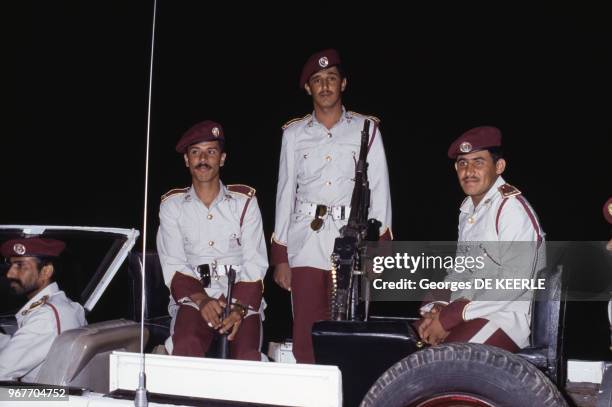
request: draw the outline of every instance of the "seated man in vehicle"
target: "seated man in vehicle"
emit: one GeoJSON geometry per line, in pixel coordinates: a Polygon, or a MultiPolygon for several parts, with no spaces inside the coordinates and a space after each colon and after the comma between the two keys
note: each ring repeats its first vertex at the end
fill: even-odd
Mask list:
{"type": "Polygon", "coordinates": [[[53,262],[65,248],[65,243],[58,240],[34,237],[30,238],[15,239],[4,242],[0,248],[1,255],[8,260],[10,266],[6,276],[14,293],[25,296],[28,300],[16,315],[18,328],[13,335],[0,334],[0,380],[9,380],[34,381],[39,370],[55,338],[65,331],[86,325],[83,306],[70,300],[60,289],[55,281],[57,271],[53,262]]]}
{"type": "Polygon", "coordinates": [[[447,281],[470,281],[473,285],[447,293],[445,298],[438,293],[427,300],[421,308],[422,318],[419,322],[418,331],[423,341],[432,345],[444,342],[471,342],[488,344],[515,352],[529,344],[531,303],[532,290],[521,285],[498,285],[498,281],[503,283],[536,279],[536,273],[544,267],[545,259],[543,240],[544,234],[533,209],[518,189],[505,182],[501,175],[505,170],[506,162],[501,153],[501,133],[496,127],[482,126],[467,131],[452,143],[448,151],[448,156],[455,161],[455,167],[460,185],[467,196],[460,207],[457,256],[471,256],[480,259],[479,268],[460,272],[448,269],[447,281]],[[475,279],[490,280],[492,287],[476,289],[475,279]]]}
{"type": "Polygon", "coordinates": [[[262,360],[260,351],[263,280],[268,267],[267,254],[260,212],[253,188],[243,185],[224,185],[220,180],[220,169],[226,161],[223,128],[213,121],[204,121],[193,126],[181,137],[176,147],[191,175],[192,187],[172,190],[164,195],[160,207],[160,224],[157,236],[157,247],[165,282],[170,290],[171,337],[165,344],[170,354],[182,356],[205,356],[216,333],[229,334],[231,359],[262,360]],[[228,272],[231,267],[236,271],[236,281],[233,287],[233,304],[227,304],[228,272]],[[226,307],[232,307],[229,315],[223,319],[223,312],[226,307]]]}

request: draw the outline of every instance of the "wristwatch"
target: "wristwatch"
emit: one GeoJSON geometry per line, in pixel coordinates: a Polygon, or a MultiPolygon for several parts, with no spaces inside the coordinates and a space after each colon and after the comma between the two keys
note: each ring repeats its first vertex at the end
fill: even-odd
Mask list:
{"type": "Polygon", "coordinates": [[[243,320],[246,317],[248,312],[248,308],[244,305],[240,303],[236,302],[235,302],[233,306],[233,311],[237,311],[243,320]]]}

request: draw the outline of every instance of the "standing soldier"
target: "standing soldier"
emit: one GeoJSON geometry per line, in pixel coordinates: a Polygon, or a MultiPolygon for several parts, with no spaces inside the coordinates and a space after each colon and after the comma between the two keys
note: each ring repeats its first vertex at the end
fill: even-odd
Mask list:
{"type": "MultiPolygon", "coordinates": [[[[544,235],[534,211],[518,189],[505,182],[501,175],[507,166],[501,151],[501,133],[496,127],[482,126],[467,131],[452,143],[448,151],[448,156],[455,161],[455,167],[460,185],[467,196],[460,208],[458,231],[459,251],[471,256],[482,256],[485,265],[483,270],[468,270],[461,274],[451,271],[450,278],[474,280],[477,275],[486,278],[498,276],[535,278],[535,273],[544,267],[543,241],[544,235]],[[510,242],[526,242],[514,245],[510,242]]],[[[530,329],[530,308],[529,293],[496,292],[457,290],[445,301],[433,301],[421,307],[422,318],[418,330],[421,337],[425,342],[434,345],[443,342],[469,342],[489,344],[514,352],[528,345],[530,329]]]]}
{"type": "Polygon", "coordinates": [[[171,190],[163,196],[160,208],[160,225],[157,237],[157,247],[166,285],[170,288],[171,298],[169,310],[172,317],[171,336],[165,343],[171,355],[204,356],[211,344],[215,333],[229,333],[232,359],[260,360],[262,301],[263,281],[268,265],[261,216],[253,188],[243,185],[222,185],[219,173],[226,160],[223,129],[218,123],[205,121],[192,126],[180,139],[175,149],[183,155],[185,165],[191,173],[192,187],[171,190]],[[227,305],[225,299],[228,282],[227,273],[231,266],[236,272],[236,282],[233,287],[233,304],[227,305]],[[222,319],[223,309],[231,305],[231,312],[227,318],[222,319]]]}
{"type": "Polygon", "coordinates": [[[34,381],[56,337],[66,330],[78,328],[86,324],[83,306],[70,300],[56,283],[57,270],[55,260],[64,251],[65,243],[55,239],[33,237],[9,240],[3,243],[0,249],[1,255],[9,261],[10,267],[6,276],[14,293],[26,296],[29,300],[16,314],[18,329],[13,335],[0,334],[0,380],[19,380],[29,382],[34,381]]]}
{"type": "Polygon", "coordinates": [[[367,162],[371,193],[369,217],[382,221],[381,239],[391,239],[391,205],[386,158],[377,119],[346,110],[342,104],[342,95],[347,85],[347,79],[341,67],[339,54],[333,48],[313,54],[303,67],[299,85],[312,98],[314,112],[302,118],[292,120],[284,125],[277,189],[275,226],[272,242],[272,262],[275,266],[274,279],[282,287],[291,291],[293,308],[293,354],[299,363],[314,363],[311,335],[312,323],[329,318],[330,257],[341,227],[346,226],[350,211],[350,201],[354,185],[355,167],[360,147],[360,135],[365,120],[372,120],[367,162]]]}

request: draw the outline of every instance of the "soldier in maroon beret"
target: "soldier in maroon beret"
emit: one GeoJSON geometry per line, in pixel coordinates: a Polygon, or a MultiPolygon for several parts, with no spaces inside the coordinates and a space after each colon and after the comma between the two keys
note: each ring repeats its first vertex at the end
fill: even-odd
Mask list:
{"type": "Polygon", "coordinates": [[[260,211],[255,196],[255,189],[245,185],[224,185],[220,179],[220,171],[227,157],[224,147],[224,131],[220,124],[207,120],[194,125],[183,134],[176,146],[176,151],[182,154],[183,160],[191,175],[191,187],[173,189],[163,195],[159,213],[160,225],[157,237],[157,248],[165,281],[171,293],[170,312],[173,319],[171,336],[166,342],[166,348],[172,355],[189,356],[204,356],[209,349],[215,333],[229,334],[231,357],[237,359],[261,360],[259,342],[264,304],[262,300],[263,280],[268,267],[267,254],[260,211]],[[228,272],[231,268],[237,273],[236,281],[233,286],[233,304],[227,304],[228,272]],[[222,317],[225,308],[232,310],[226,318],[222,317]]]}
{"type": "MultiPolygon", "coordinates": [[[[459,183],[466,196],[460,207],[458,234],[458,257],[467,253],[471,256],[480,256],[484,261],[481,269],[462,274],[450,270],[448,278],[471,281],[477,276],[487,278],[501,275],[516,278],[522,277],[533,278],[545,265],[544,234],[534,210],[517,188],[505,182],[502,176],[507,164],[501,153],[502,135],[499,129],[489,126],[481,126],[466,131],[449,146],[448,155],[453,160],[459,183]],[[516,246],[518,254],[505,250],[516,246]],[[525,242],[519,245],[510,242],[525,242]]],[[[472,342],[489,344],[514,352],[529,344],[531,310],[528,292],[520,292],[507,301],[487,298],[487,290],[474,290],[464,289],[446,293],[445,298],[428,298],[421,308],[422,318],[417,329],[423,341],[433,345],[443,342],[472,342]]]]}
{"type": "Polygon", "coordinates": [[[612,224],[612,197],[607,200],[602,209],[602,210],[604,217],[608,223],[612,224]]]}
{"type": "MultiPolygon", "coordinates": [[[[612,197],[606,201],[606,202],[603,207],[603,214],[606,221],[610,224],[612,224],[612,197]]],[[[607,250],[612,251],[612,238],[608,241],[607,246],[607,250]]]]}
{"type": "Polygon", "coordinates": [[[15,314],[19,328],[13,336],[0,334],[0,380],[11,380],[34,381],[39,370],[55,338],[64,331],[86,325],[83,306],[70,300],[59,288],[55,280],[56,271],[54,261],[61,254],[65,247],[65,242],[53,239],[33,237],[14,239],[4,242],[0,247],[0,254],[9,261],[10,267],[6,276],[14,293],[25,296],[29,301],[15,314]]]}
{"type": "Polygon", "coordinates": [[[387,166],[384,148],[377,118],[346,110],[342,103],[342,95],[348,85],[338,52],[331,48],[311,55],[304,65],[299,80],[299,85],[312,99],[314,110],[312,114],[291,120],[284,125],[277,190],[275,227],[272,239],[272,262],[275,266],[274,279],[282,288],[291,291],[293,309],[293,354],[299,363],[314,363],[311,333],[313,322],[329,318],[330,258],[338,232],[348,221],[355,174],[355,160],[359,154],[361,133],[366,120],[371,121],[369,147],[367,158],[369,179],[371,188],[371,199],[368,217],[378,219],[382,224],[379,234],[382,239],[391,239],[391,205],[387,166]]]}

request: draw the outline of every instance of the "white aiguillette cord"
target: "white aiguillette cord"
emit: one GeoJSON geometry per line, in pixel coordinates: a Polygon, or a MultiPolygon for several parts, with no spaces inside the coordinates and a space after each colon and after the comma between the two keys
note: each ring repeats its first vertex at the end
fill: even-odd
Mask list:
{"type": "Polygon", "coordinates": [[[146,147],[145,169],[143,223],[142,248],[141,270],[142,274],[141,279],[141,308],[140,347],[141,363],[138,388],[135,393],[134,403],[136,407],[144,407],[148,406],[146,386],[144,340],[145,299],[146,299],[145,281],[147,229],[147,225],[148,186],[149,164],[150,138],[151,122],[151,109],[153,74],[154,50],[155,40],[156,22],[157,0],[153,1],[153,16],[151,38],[149,77],[148,95],[147,118],[146,147]]]}

